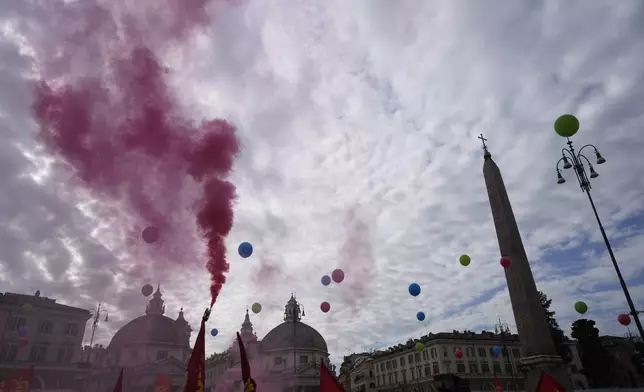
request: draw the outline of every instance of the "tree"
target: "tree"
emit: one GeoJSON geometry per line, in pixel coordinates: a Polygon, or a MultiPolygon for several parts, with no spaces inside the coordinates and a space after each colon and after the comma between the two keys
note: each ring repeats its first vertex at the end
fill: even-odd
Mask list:
{"type": "Polygon", "coordinates": [[[614,365],[614,360],[610,353],[605,349],[599,336],[599,331],[595,326],[595,321],[587,319],[580,319],[573,322],[571,327],[572,331],[571,336],[578,340],[581,354],[581,360],[583,367],[583,372],[594,387],[610,387],[613,383],[613,377],[611,371],[614,365]]]}
{"type": "Polygon", "coordinates": [[[552,300],[548,298],[546,294],[540,291],[538,292],[540,301],[545,313],[545,316],[549,326],[551,335],[556,349],[558,353],[563,359],[565,363],[569,363],[572,359],[572,354],[569,348],[566,344],[566,338],[564,333],[559,326],[555,318],[555,312],[550,310],[552,300]]]}

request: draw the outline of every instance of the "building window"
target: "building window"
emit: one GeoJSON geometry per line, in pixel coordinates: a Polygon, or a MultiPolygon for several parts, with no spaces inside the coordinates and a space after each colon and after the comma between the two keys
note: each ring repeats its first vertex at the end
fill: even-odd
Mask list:
{"type": "Polygon", "coordinates": [[[303,355],[301,356],[300,357],[300,364],[304,364],[308,363],[308,356],[304,355],[303,355]]]}
{"type": "Polygon", "coordinates": [[[470,362],[469,365],[469,372],[473,374],[478,373],[478,367],[476,363],[472,362],[470,362]]]}
{"type": "Polygon", "coordinates": [[[411,370],[410,368],[411,380],[413,380],[415,379],[415,373],[413,367],[411,370]]]}
{"type": "Polygon", "coordinates": [[[439,368],[439,364],[435,362],[432,365],[432,371],[434,375],[436,375],[440,373],[439,368]]]}
{"type": "Polygon", "coordinates": [[[450,374],[451,372],[451,365],[450,363],[447,363],[443,364],[443,366],[444,371],[442,372],[445,374],[450,374]]]}
{"type": "Polygon", "coordinates": [[[464,373],[466,372],[466,368],[464,363],[457,363],[457,373],[464,373]]]}
{"type": "Polygon", "coordinates": [[[430,377],[431,375],[431,367],[428,365],[427,365],[424,367],[425,377],[430,377]]]}
{"type": "Polygon", "coordinates": [[[12,316],[9,321],[9,330],[12,331],[16,331],[18,330],[26,324],[26,319],[21,317],[14,317],[12,316]]]}
{"type": "Polygon", "coordinates": [[[485,358],[486,357],[486,353],[485,348],[480,348],[482,347],[478,348],[478,356],[482,358],[485,358]]]}
{"type": "Polygon", "coordinates": [[[444,357],[447,357],[448,355],[447,349],[446,347],[442,347],[443,353],[444,353],[444,357]]]}
{"type": "Polygon", "coordinates": [[[66,363],[70,363],[72,360],[73,355],[73,351],[74,351],[72,347],[62,347],[58,349],[57,360],[59,362],[66,363]]]}
{"type": "Polygon", "coordinates": [[[466,348],[466,356],[468,357],[472,357],[473,355],[472,348],[468,348],[470,347],[466,348]]]}
{"type": "Polygon", "coordinates": [[[394,373],[394,382],[396,382],[397,384],[398,380],[398,373],[396,373],[398,372],[394,373]]]}
{"type": "Polygon", "coordinates": [[[275,357],[274,360],[274,364],[275,366],[279,366],[283,364],[283,358],[281,357],[275,357]]]}
{"type": "Polygon", "coordinates": [[[18,350],[18,346],[13,344],[4,344],[1,349],[0,352],[0,363],[7,362],[13,362],[15,359],[17,355],[18,350]]]}
{"type": "Polygon", "coordinates": [[[410,365],[414,363],[414,358],[412,354],[411,354],[409,355],[408,356],[408,362],[410,365]]]}
{"type": "Polygon", "coordinates": [[[414,354],[415,362],[420,362],[421,360],[420,353],[416,353],[414,354]]]}
{"type": "Polygon", "coordinates": [[[423,350],[422,354],[423,358],[423,360],[428,360],[429,358],[428,359],[428,354],[426,350],[423,350]]]}
{"type": "Polygon", "coordinates": [[[512,354],[514,357],[515,358],[519,358],[521,357],[520,350],[517,348],[513,348],[512,350],[512,354]]]}
{"type": "Polygon", "coordinates": [[[65,328],[63,333],[64,335],[73,336],[77,336],[78,332],[78,324],[74,323],[67,323],[66,325],[65,323],[65,328]]]}
{"type": "Polygon", "coordinates": [[[487,363],[482,363],[481,366],[481,372],[484,374],[489,374],[490,372],[489,364],[487,363]]]}
{"type": "Polygon", "coordinates": [[[38,327],[38,333],[41,334],[51,334],[52,332],[53,326],[53,322],[48,320],[43,320],[39,322],[38,327]]]}
{"type": "Polygon", "coordinates": [[[391,362],[389,361],[386,362],[386,367],[387,369],[391,369],[391,362]]]}
{"type": "Polygon", "coordinates": [[[397,369],[398,365],[398,363],[395,359],[392,361],[392,365],[393,369],[397,369]]]}
{"type": "Polygon", "coordinates": [[[437,353],[436,348],[433,348],[430,350],[431,354],[431,358],[435,358],[437,357],[437,353]]]}
{"type": "Polygon", "coordinates": [[[505,364],[505,370],[506,374],[512,374],[513,372],[512,364],[507,362],[505,364]]]}
{"type": "Polygon", "coordinates": [[[493,370],[495,374],[501,374],[501,368],[500,363],[495,363],[497,362],[493,363],[493,370]]]}
{"type": "Polygon", "coordinates": [[[46,351],[47,351],[47,347],[43,346],[35,346],[31,348],[30,353],[29,360],[32,362],[41,362],[45,361],[46,351]]]}
{"type": "Polygon", "coordinates": [[[381,363],[380,366],[380,370],[383,371],[385,370],[385,363],[381,363]]]}
{"type": "Polygon", "coordinates": [[[164,360],[168,358],[169,352],[167,351],[158,351],[156,356],[156,360],[164,360]]]}
{"type": "Polygon", "coordinates": [[[405,366],[405,361],[404,357],[400,357],[399,360],[400,366],[403,367],[405,366]]]}
{"type": "Polygon", "coordinates": [[[388,376],[389,385],[390,384],[394,383],[393,382],[393,377],[390,373],[388,376]]]}

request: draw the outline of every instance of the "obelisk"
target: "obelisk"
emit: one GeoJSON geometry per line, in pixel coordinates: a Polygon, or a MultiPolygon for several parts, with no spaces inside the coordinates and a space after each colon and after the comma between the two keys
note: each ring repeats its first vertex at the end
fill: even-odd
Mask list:
{"type": "Polygon", "coordinates": [[[566,388],[568,392],[572,392],[572,387],[570,379],[562,358],[557,352],[554,344],[531,270],[500,170],[492,159],[485,142],[482,134],[479,138],[483,141],[484,159],[483,172],[501,255],[510,257],[511,263],[509,267],[504,269],[516,325],[520,340],[524,350],[524,356],[520,360],[525,378],[525,391],[530,392],[536,391],[541,374],[544,370],[558,381],[566,388]]]}

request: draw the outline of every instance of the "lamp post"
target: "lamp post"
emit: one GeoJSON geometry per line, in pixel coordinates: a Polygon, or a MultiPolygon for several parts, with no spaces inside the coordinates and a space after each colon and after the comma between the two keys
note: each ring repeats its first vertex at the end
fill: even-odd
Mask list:
{"type": "Polygon", "coordinates": [[[572,168],[577,178],[582,191],[586,193],[596,219],[608,252],[627,301],[629,308],[639,332],[641,338],[644,339],[644,330],[641,323],[633,302],[614,255],[612,248],[598,214],[590,192],[591,188],[590,180],[599,176],[594,169],[590,161],[582,152],[587,147],[593,148],[598,166],[606,162],[595,146],[591,144],[587,144],[583,146],[576,152],[570,139],[579,129],[579,123],[576,117],[570,114],[566,114],[559,117],[555,122],[554,127],[557,134],[567,139],[568,148],[562,148],[562,156],[556,164],[557,176],[557,183],[560,184],[566,183],[559,168],[559,164],[563,162],[562,168],[565,170],[572,168]],[[587,175],[584,161],[588,166],[588,170],[591,175],[587,175]]]}
{"type": "Polygon", "coordinates": [[[94,317],[90,342],[87,355],[86,362],[90,362],[92,346],[95,333],[99,323],[99,319],[102,313],[106,316],[105,317],[104,321],[107,322],[108,320],[108,314],[106,310],[105,309],[101,309],[102,304],[99,302],[94,317]]]}

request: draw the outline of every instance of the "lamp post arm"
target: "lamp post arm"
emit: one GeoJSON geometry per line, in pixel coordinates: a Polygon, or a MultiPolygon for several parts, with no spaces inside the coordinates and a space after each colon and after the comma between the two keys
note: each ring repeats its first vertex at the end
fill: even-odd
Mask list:
{"type": "Polygon", "coordinates": [[[561,152],[563,157],[566,157],[566,152],[568,154],[567,158],[573,159],[571,160],[573,161],[572,163],[574,164],[576,158],[574,153],[570,151],[570,150],[566,148],[562,148],[561,152]]]}
{"type": "Polygon", "coordinates": [[[582,150],[587,147],[592,147],[596,152],[597,150],[597,148],[592,144],[587,144],[583,146],[579,149],[578,154],[581,155],[582,150]]]}
{"type": "MultiPolygon", "coordinates": [[[[584,155],[580,153],[578,155],[579,158],[582,158],[586,160],[587,164],[588,164],[590,168],[592,165],[588,158],[584,155]]],[[[579,159],[580,161],[582,160],[580,159],[579,159]]]]}

